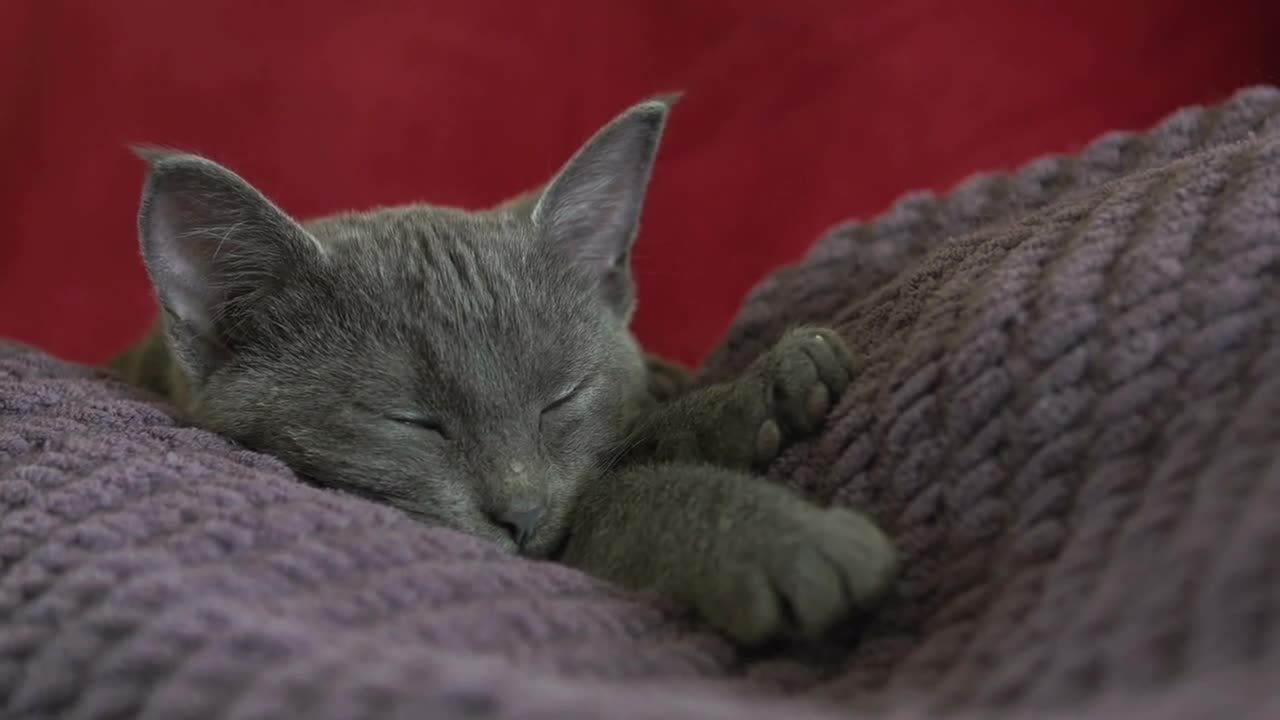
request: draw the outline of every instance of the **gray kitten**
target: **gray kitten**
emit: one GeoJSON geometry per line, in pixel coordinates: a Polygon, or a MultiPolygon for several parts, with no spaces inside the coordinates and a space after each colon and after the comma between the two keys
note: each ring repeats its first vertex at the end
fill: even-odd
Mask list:
{"type": "Polygon", "coordinates": [[[752,643],[798,633],[811,638],[881,595],[894,569],[894,552],[882,533],[858,513],[820,508],[748,474],[773,459],[790,440],[816,432],[834,400],[850,381],[853,361],[839,336],[823,329],[795,329],[738,380],[697,389],[679,367],[644,355],[627,327],[635,301],[629,257],[671,97],[636,104],[593,136],[545,187],[483,212],[419,204],[343,214],[298,223],[233,172],[195,155],[156,150],[141,151],[150,166],[139,217],[142,256],[163,312],[154,333],[111,364],[133,383],[167,397],[200,424],[250,447],[276,456],[316,483],[391,504],[422,520],[470,533],[531,557],[557,559],[630,588],[652,588],[691,605],[737,640],[752,643]]]}

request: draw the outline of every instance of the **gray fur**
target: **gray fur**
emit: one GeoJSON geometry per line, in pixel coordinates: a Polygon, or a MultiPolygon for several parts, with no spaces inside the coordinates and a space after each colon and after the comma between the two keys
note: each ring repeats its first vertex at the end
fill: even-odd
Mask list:
{"type": "Polygon", "coordinates": [[[208,427],[282,459],[317,482],[354,491],[460,530],[511,544],[503,516],[545,506],[547,512],[524,550],[546,555],[561,537],[576,488],[609,460],[627,425],[627,411],[644,401],[647,379],[643,356],[625,324],[632,304],[627,260],[667,105],[653,102],[639,105],[608,126],[570,161],[533,208],[517,202],[479,213],[424,204],[344,214],[297,223],[239,176],[209,160],[187,154],[145,150],[150,167],[139,220],[144,260],[155,285],[176,360],[190,383],[190,411],[208,427]],[[438,431],[412,424],[417,417],[440,426],[438,431]]]}
{"type": "Polygon", "coordinates": [[[634,302],[629,256],[671,97],[638,104],[596,133],[544,188],[482,212],[418,204],[297,222],[233,172],[203,157],[158,150],[141,151],[150,166],[139,217],[142,254],[163,312],[158,333],[114,361],[117,371],[181,405],[196,422],[255,449],[273,454],[313,481],[394,505],[424,520],[467,532],[535,557],[556,557],[631,587],[655,588],[692,605],[743,642],[767,639],[790,627],[811,636],[879,594],[893,565],[891,549],[879,531],[853,513],[821,510],[745,474],[771,460],[787,442],[815,431],[839,392],[849,383],[852,360],[838,335],[819,329],[796,331],[736,382],[692,391],[683,369],[644,355],[627,328],[634,302]]]}

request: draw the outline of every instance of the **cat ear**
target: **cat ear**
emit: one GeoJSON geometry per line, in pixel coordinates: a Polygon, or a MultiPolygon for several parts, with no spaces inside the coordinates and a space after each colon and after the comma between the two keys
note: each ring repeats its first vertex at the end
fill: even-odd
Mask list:
{"type": "Polygon", "coordinates": [[[235,331],[261,298],[267,297],[288,274],[323,258],[323,249],[305,230],[247,182],[221,165],[194,155],[149,148],[133,148],[149,165],[138,218],[142,257],[166,319],[166,327],[179,360],[187,372],[203,378],[225,362],[236,342],[235,331]]]}
{"type": "Polygon", "coordinates": [[[651,170],[667,116],[678,95],[666,95],[633,106],[596,133],[568,162],[546,187],[532,211],[532,219],[545,238],[569,259],[596,278],[606,301],[622,316],[629,314],[634,299],[630,267],[630,250],[636,234],[651,170]]]}

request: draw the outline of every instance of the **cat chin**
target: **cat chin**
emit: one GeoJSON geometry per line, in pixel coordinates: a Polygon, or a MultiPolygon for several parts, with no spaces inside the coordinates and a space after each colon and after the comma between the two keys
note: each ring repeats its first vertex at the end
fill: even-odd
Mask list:
{"type": "Polygon", "coordinates": [[[467,533],[488,541],[496,546],[503,552],[507,554],[514,555],[521,554],[517,545],[509,536],[502,532],[500,536],[496,534],[492,536],[484,535],[478,535],[474,533],[467,533]]]}
{"type": "Polygon", "coordinates": [[[558,561],[563,554],[568,544],[570,534],[567,528],[551,533],[541,534],[523,550],[517,551],[520,556],[535,560],[558,561]]]}
{"type": "Polygon", "coordinates": [[[450,522],[440,517],[409,508],[399,507],[399,509],[415,521],[428,526],[464,534],[471,537],[488,542],[506,554],[520,554],[517,544],[506,532],[495,526],[485,525],[477,527],[454,522],[450,522]]]}
{"type": "Polygon", "coordinates": [[[540,533],[529,543],[524,548],[520,548],[507,532],[495,526],[471,527],[454,526],[437,518],[428,518],[423,515],[414,515],[415,519],[434,526],[448,528],[491,543],[506,554],[515,555],[533,560],[557,560],[563,553],[568,543],[569,533],[565,531],[547,532],[540,533]]]}

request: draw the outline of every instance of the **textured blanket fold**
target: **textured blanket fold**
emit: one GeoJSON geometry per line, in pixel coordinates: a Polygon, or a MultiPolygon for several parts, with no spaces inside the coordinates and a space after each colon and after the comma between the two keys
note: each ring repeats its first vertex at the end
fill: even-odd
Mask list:
{"type": "Polygon", "coordinates": [[[902,549],[904,571],[883,611],[816,648],[769,654],[740,654],[712,631],[650,598],[628,594],[566,568],[504,556],[477,540],[416,523],[394,510],[298,483],[280,463],[174,421],[167,410],[95,371],[14,344],[0,346],[0,718],[733,718],[1149,718],[1280,717],[1280,407],[1280,90],[1255,87],[1214,109],[1186,109],[1147,133],[1107,135],[1074,157],[1045,158],[1009,175],[981,175],[944,196],[911,195],[875,221],[836,227],[803,260],[761,283],[703,373],[707,381],[730,376],[794,322],[834,324],[869,361],[820,437],[780,457],[769,476],[819,501],[862,507],[884,524],[902,549]]]}

